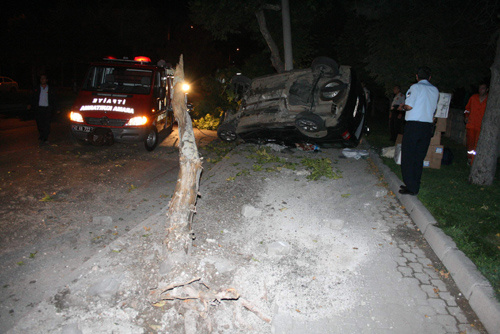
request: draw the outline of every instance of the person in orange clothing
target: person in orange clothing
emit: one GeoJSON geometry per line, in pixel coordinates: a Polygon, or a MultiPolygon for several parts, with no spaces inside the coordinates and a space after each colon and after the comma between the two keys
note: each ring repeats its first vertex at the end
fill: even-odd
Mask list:
{"type": "Polygon", "coordinates": [[[486,109],[488,94],[488,86],[485,84],[481,84],[478,89],[479,92],[471,96],[465,108],[464,114],[466,126],[466,142],[469,164],[472,165],[474,158],[481,128],[482,120],[486,109]]]}

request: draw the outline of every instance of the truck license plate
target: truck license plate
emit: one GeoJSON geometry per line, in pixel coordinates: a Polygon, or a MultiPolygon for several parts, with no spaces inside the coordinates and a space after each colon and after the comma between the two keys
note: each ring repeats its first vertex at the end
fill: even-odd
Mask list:
{"type": "Polygon", "coordinates": [[[91,127],[87,126],[76,125],[72,125],[72,129],[75,131],[82,132],[89,132],[93,129],[91,127]]]}

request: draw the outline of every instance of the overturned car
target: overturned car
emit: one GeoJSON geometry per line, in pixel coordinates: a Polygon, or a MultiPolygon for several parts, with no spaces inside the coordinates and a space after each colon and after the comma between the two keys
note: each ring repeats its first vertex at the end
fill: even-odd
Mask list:
{"type": "MultiPolygon", "coordinates": [[[[289,145],[300,142],[306,142],[319,144],[334,143],[338,142],[348,147],[354,147],[358,145],[365,129],[366,101],[364,91],[353,70],[348,66],[338,66],[334,60],[326,57],[318,57],[313,62],[311,68],[294,70],[283,73],[256,78],[243,85],[243,98],[238,111],[234,113],[226,112],[223,116],[218,131],[218,136],[225,141],[234,141],[238,138],[248,141],[267,142],[277,142],[289,145]]],[[[245,80],[237,80],[240,84],[240,89],[245,80]]]]}

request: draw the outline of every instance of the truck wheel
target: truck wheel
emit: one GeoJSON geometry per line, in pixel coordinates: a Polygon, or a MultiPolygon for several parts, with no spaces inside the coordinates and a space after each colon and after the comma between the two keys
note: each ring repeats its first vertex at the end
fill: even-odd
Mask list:
{"type": "Polygon", "coordinates": [[[158,133],[156,128],[155,127],[151,127],[149,130],[149,131],[145,140],[145,147],[147,151],[153,151],[156,147],[158,143],[158,133]]]}

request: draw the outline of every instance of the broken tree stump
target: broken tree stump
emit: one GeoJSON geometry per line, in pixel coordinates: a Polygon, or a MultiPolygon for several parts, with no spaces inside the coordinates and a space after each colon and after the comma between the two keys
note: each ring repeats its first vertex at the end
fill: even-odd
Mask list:
{"type": "Polygon", "coordinates": [[[191,248],[191,224],[196,208],[196,202],[198,194],[200,177],[202,170],[202,164],[199,155],[193,130],[191,118],[188,112],[184,94],[181,87],[184,81],[183,56],[181,55],[179,63],[176,67],[174,75],[174,88],[173,107],[174,115],[178,123],[179,141],[179,160],[180,168],[174,193],[169,205],[167,216],[166,232],[166,236],[164,240],[164,259],[166,260],[167,270],[170,271],[177,265],[185,262],[191,248]]]}

